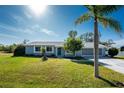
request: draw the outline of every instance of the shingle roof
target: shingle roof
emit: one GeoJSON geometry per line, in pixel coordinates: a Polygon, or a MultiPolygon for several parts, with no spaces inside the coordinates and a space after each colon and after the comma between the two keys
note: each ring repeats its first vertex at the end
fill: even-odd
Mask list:
{"type": "MultiPolygon", "coordinates": [[[[25,45],[27,46],[38,45],[47,45],[51,46],[62,47],[64,44],[64,42],[60,42],[46,41],[34,41],[36,42],[32,42],[25,45]]],[[[94,43],[92,42],[85,42],[84,47],[87,48],[93,48],[94,47],[94,43]]],[[[105,46],[100,44],[99,43],[99,48],[105,48],[105,46]]]]}

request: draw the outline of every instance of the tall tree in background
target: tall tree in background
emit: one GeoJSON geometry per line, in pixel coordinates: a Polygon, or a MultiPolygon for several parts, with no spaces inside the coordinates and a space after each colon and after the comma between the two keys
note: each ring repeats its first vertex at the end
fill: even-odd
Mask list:
{"type": "Polygon", "coordinates": [[[93,42],[93,38],[94,34],[91,32],[88,32],[84,33],[80,36],[81,40],[84,40],[86,42],[93,42]]]}
{"type": "Polygon", "coordinates": [[[107,47],[108,50],[111,46],[112,47],[113,44],[115,44],[113,40],[111,39],[106,40],[108,41],[103,41],[102,43],[102,41],[99,43],[107,47]]]}
{"type": "Polygon", "coordinates": [[[84,22],[92,19],[94,23],[94,71],[95,71],[94,73],[95,77],[99,77],[98,63],[99,51],[99,45],[98,47],[99,43],[99,34],[98,27],[98,23],[101,23],[104,27],[108,27],[108,26],[113,29],[117,32],[120,32],[121,30],[121,26],[119,22],[108,15],[115,11],[117,11],[120,7],[121,6],[109,5],[103,5],[105,6],[99,5],[87,5],[85,6],[88,10],[88,12],[87,12],[78,18],[75,23],[78,24],[80,24],[84,22]]]}
{"type": "MultiPolygon", "coordinates": [[[[93,42],[94,40],[94,33],[92,32],[88,32],[84,33],[80,36],[81,40],[84,40],[86,42],[93,42]]],[[[99,31],[99,39],[101,37],[101,33],[99,31]]]]}
{"type": "Polygon", "coordinates": [[[28,39],[24,39],[23,42],[23,44],[28,44],[26,43],[30,41],[28,39]]]}

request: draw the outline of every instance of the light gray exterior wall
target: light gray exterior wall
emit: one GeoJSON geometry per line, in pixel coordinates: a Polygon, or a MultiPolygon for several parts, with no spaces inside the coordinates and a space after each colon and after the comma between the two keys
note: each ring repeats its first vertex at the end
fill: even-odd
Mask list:
{"type": "MultiPolygon", "coordinates": [[[[34,46],[34,55],[38,56],[36,55],[42,55],[41,51],[37,52],[35,51],[35,47],[39,47],[47,49],[45,48],[48,46],[42,45],[44,46],[40,46],[36,45],[38,46],[34,46]]],[[[54,46],[50,46],[52,47],[52,52],[47,52],[46,50],[46,55],[49,56],[54,56],[55,54],[55,47],[54,46]]]]}
{"type": "Polygon", "coordinates": [[[34,54],[34,46],[26,46],[25,51],[26,54],[29,55],[34,54]]]}
{"type": "MultiPolygon", "coordinates": [[[[76,56],[84,57],[87,56],[93,56],[93,48],[84,48],[81,50],[76,52],[75,55],[76,56]]],[[[35,50],[35,46],[26,46],[25,51],[27,55],[37,55],[35,56],[40,55],[41,55],[41,52],[36,52],[35,50]]],[[[53,53],[50,53],[46,52],[47,57],[48,56],[52,56],[53,55],[58,56],[57,53],[57,48],[59,47],[52,46],[53,51],[51,52],[53,53]]],[[[61,57],[72,57],[73,55],[74,54],[67,53],[62,47],[61,50],[61,57]]],[[[105,48],[101,48],[100,52],[101,50],[100,56],[105,56],[105,51],[106,49],[105,48]]],[[[47,46],[41,46],[39,47],[44,47],[44,48],[47,46]]]]}
{"type": "Polygon", "coordinates": [[[102,48],[102,56],[105,56],[106,54],[106,48],[102,48]]]}

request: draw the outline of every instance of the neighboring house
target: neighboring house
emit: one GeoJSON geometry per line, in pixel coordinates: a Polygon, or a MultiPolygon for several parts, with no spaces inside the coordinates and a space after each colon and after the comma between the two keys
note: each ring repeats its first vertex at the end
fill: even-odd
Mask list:
{"type": "MultiPolygon", "coordinates": [[[[25,45],[26,46],[25,51],[26,55],[34,55],[36,56],[41,55],[41,49],[42,47],[45,48],[46,52],[46,55],[49,56],[64,57],[69,57],[73,56],[72,53],[68,52],[69,51],[64,50],[63,45],[64,47],[64,42],[46,42],[40,41],[42,42],[32,42],[25,45]]],[[[82,49],[82,50],[76,52],[75,55],[76,56],[84,57],[87,56],[93,56],[93,49],[94,43],[92,42],[86,42],[83,48],[82,49]]],[[[99,44],[99,56],[105,56],[105,51],[106,49],[104,45],[99,44]]]]}
{"type": "Polygon", "coordinates": [[[121,48],[120,46],[119,52],[117,56],[124,56],[124,46],[122,46],[121,48]]]}

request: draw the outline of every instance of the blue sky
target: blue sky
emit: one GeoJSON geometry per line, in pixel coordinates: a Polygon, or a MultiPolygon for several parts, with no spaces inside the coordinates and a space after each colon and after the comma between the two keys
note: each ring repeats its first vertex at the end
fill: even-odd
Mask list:
{"type": "MultiPolygon", "coordinates": [[[[0,43],[3,44],[21,43],[24,39],[27,39],[31,41],[63,41],[68,36],[68,32],[71,30],[77,30],[78,34],[79,35],[80,35],[86,32],[92,32],[93,30],[93,22],[91,21],[84,23],[80,25],[75,26],[75,24],[74,23],[77,18],[87,11],[86,7],[75,5],[70,6],[72,5],[64,6],[66,5],[56,6],[47,6],[46,10],[39,16],[36,16],[31,10],[28,6],[16,6],[12,5],[8,6],[2,6],[1,4],[0,9],[0,43]]],[[[102,36],[101,35],[101,40],[104,41],[108,39],[112,39],[117,42],[124,41],[124,37],[122,36],[124,35],[123,33],[121,38],[116,32],[115,32],[111,29],[108,28],[106,29],[100,25],[99,26],[99,31],[101,32],[102,36]]],[[[121,22],[122,27],[124,27],[124,9],[121,9],[115,13],[109,16],[111,16],[121,22]]]]}

